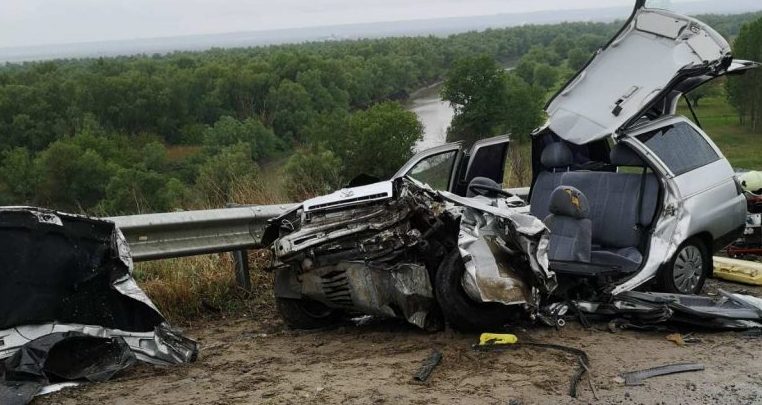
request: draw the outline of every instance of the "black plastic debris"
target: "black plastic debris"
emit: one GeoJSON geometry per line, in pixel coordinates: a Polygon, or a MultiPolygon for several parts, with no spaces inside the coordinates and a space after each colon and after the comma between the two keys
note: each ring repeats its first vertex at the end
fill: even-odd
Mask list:
{"type": "MultiPolygon", "coordinates": [[[[540,343],[516,343],[508,345],[473,345],[473,349],[477,351],[484,351],[503,352],[518,349],[524,347],[555,350],[562,351],[574,355],[578,365],[570,379],[569,391],[568,392],[571,397],[577,398],[577,388],[581,379],[590,371],[590,364],[588,354],[580,349],[560,345],[540,343]]],[[[594,388],[591,381],[591,388],[596,396],[594,388]]]]}
{"type": "Polygon", "coordinates": [[[45,385],[66,381],[82,381],[99,382],[111,379],[117,373],[136,363],[136,357],[122,337],[104,338],[91,336],[76,332],[58,332],[43,336],[24,345],[12,356],[1,363],[2,379],[0,383],[0,404],[6,405],[27,404],[45,385]]]}
{"type": "Polygon", "coordinates": [[[139,289],[133,293],[125,293],[132,269],[128,249],[125,253],[119,245],[121,240],[114,224],[108,221],[35,208],[1,208],[0,213],[0,310],[0,330],[19,326],[50,322],[100,326],[127,331],[149,332],[165,320],[139,289]]]}
{"type": "Polygon", "coordinates": [[[704,365],[699,363],[678,363],[630,372],[620,373],[620,376],[624,379],[625,385],[629,386],[642,385],[644,380],[653,377],[671,374],[695,371],[700,371],[704,370],[704,365]]]}
{"type": "Polygon", "coordinates": [[[160,365],[180,364],[194,361],[197,356],[197,343],[173,329],[132,277],[132,260],[129,248],[119,229],[110,221],[30,207],[0,207],[0,362],[3,374],[0,396],[0,405],[25,403],[42,388],[53,389],[48,384],[70,381],[104,381],[137,360],[160,365]]]}
{"type": "Polygon", "coordinates": [[[419,369],[416,373],[413,378],[418,382],[425,383],[429,378],[434,370],[440,363],[443,357],[442,353],[438,351],[434,351],[423,363],[419,369]]]}

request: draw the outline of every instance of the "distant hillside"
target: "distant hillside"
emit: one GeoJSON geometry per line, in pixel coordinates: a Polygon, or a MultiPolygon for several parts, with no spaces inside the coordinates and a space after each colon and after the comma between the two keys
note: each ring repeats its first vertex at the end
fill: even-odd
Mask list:
{"type": "MultiPolygon", "coordinates": [[[[0,63],[69,58],[147,54],[202,50],[213,48],[227,48],[348,39],[432,35],[441,36],[468,31],[533,24],[549,24],[567,21],[586,21],[605,22],[625,18],[630,12],[629,7],[608,7],[593,9],[571,10],[556,10],[526,13],[489,15],[473,17],[465,17],[357,24],[261,31],[238,32],[223,34],[185,36],[38,46],[26,47],[0,48],[0,63]]],[[[679,12],[692,15],[713,13],[730,14],[762,10],[762,2],[758,0],[727,0],[721,1],[706,0],[693,2],[673,3],[673,8],[679,12]]]]}

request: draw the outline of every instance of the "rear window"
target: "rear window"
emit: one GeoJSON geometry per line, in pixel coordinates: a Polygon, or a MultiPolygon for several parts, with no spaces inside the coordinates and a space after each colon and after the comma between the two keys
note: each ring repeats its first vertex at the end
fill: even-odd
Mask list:
{"type": "Polygon", "coordinates": [[[676,176],[698,168],[719,160],[719,156],[709,143],[687,123],[678,123],[636,137],[642,142],[664,162],[676,176]]]}

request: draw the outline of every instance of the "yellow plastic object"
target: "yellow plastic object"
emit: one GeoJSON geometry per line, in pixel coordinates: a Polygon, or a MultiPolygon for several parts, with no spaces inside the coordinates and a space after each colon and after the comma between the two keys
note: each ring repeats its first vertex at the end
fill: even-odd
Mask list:
{"type": "Polygon", "coordinates": [[[714,276],[718,278],[741,283],[755,285],[762,285],[762,263],[741,260],[722,257],[714,257],[714,276]]]}
{"type": "Polygon", "coordinates": [[[479,345],[498,344],[512,344],[517,343],[518,339],[516,335],[510,334],[483,333],[480,336],[479,345]]]}

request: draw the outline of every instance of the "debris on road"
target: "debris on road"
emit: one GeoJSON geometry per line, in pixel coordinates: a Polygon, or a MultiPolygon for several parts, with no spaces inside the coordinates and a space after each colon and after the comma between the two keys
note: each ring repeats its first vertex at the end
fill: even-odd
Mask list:
{"type": "Polygon", "coordinates": [[[729,292],[719,289],[719,296],[715,297],[662,293],[628,291],[616,295],[608,302],[574,301],[569,308],[583,313],[587,319],[614,320],[616,328],[657,329],[668,324],[690,325],[719,330],[742,330],[762,327],[762,299],[747,295],[729,292]]]}
{"type": "Polygon", "coordinates": [[[762,285],[762,263],[723,257],[714,257],[714,276],[725,280],[752,285],[762,285]]]}
{"type": "Polygon", "coordinates": [[[417,381],[421,383],[425,383],[429,378],[434,370],[440,363],[444,355],[439,351],[434,351],[424,362],[416,373],[413,378],[417,381]]]}
{"type": "Polygon", "coordinates": [[[23,207],[0,207],[0,308],[14,308],[0,314],[0,360],[5,359],[5,380],[12,381],[21,375],[23,381],[34,381],[36,385],[8,383],[0,387],[20,394],[18,403],[42,389],[51,375],[56,381],[77,380],[101,381],[136,360],[163,365],[191,362],[197,358],[197,344],[170,327],[163,316],[132,278],[133,264],[129,249],[121,232],[109,221],[37,208],[23,207]]]}
{"type": "Polygon", "coordinates": [[[568,393],[572,398],[577,398],[577,388],[579,383],[584,376],[588,374],[589,383],[595,397],[597,398],[597,394],[590,375],[590,364],[588,354],[580,349],[555,344],[535,343],[515,343],[510,345],[500,344],[475,344],[471,347],[476,351],[491,352],[504,352],[510,350],[514,350],[526,347],[531,348],[545,349],[562,351],[574,355],[578,365],[570,380],[570,384],[568,393]]]}
{"type": "Polygon", "coordinates": [[[643,385],[643,380],[657,376],[694,371],[700,371],[704,370],[704,365],[699,363],[677,363],[637,371],[621,373],[620,375],[624,380],[625,385],[630,386],[643,385]]]}
{"type": "Polygon", "coordinates": [[[666,340],[670,341],[674,343],[678,346],[685,346],[686,343],[681,334],[677,333],[673,333],[666,336],[666,340]]]}
{"type": "Polygon", "coordinates": [[[482,333],[480,337],[479,345],[488,345],[492,344],[499,345],[509,344],[513,344],[517,343],[518,339],[516,335],[510,334],[483,333],[482,333]]]}
{"type": "Polygon", "coordinates": [[[122,337],[107,338],[90,336],[82,333],[72,331],[52,333],[36,339],[24,345],[12,356],[0,364],[0,370],[4,370],[4,381],[0,381],[0,403],[7,405],[27,404],[45,386],[56,380],[101,382],[108,380],[120,371],[127,368],[136,362],[136,357],[122,337]]]}

